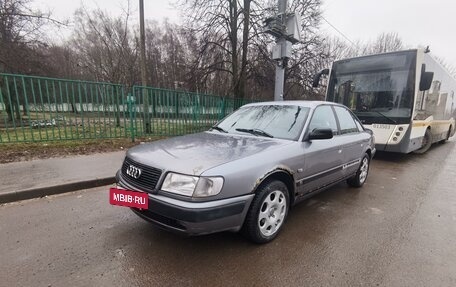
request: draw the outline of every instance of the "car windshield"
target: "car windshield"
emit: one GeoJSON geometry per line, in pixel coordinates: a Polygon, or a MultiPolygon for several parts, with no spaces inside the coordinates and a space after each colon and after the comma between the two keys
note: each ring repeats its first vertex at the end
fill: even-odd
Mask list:
{"type": "Polygon", "coordinates": [[[414,54],[410,52],[398,54],[391,54],[359,58],[346,60],[334,63],[328,91],[328,100],[341,103],[347,106],[366,124],[375,123],[379,123],[392,124],[409,122],[411,117],[414,97],[414,54]]]}
{"type": "Polygon", "coordinates": [[[297,140],[300,135],[308,114],[309,108],[293,105],[264,105],[258,106],[254,105],[241,108],[230,115],[217,125],[217,129],[220,133],[223,129],[224,132],[242,134],[251,134],[256,136],[269,137],[293,140],[297,140]]]}

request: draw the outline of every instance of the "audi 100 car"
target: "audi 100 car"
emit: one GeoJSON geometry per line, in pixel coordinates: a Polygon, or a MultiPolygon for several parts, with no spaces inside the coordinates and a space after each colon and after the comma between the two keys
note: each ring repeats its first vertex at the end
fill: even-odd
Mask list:
{"type": "Polygon", "coordinates": [[[332,185],[345,180],[350,186],[361,187],[367,179],[370,161],[376,151],[372,132],[365,129],[355,115],[344,106],[335,103],[302,101],[285,101],[247,104],[238,109],[207,131],[139,145],[128,150],[122,166],[117,175],[117,188],[110,189],[111,204],[130,206],[137,215],[165,229],[190,235],[198,235],[224,231],[241,231],[254,242],[263,243],[271,241],[279,234],[287,217],[290,207],[332,185]]]}

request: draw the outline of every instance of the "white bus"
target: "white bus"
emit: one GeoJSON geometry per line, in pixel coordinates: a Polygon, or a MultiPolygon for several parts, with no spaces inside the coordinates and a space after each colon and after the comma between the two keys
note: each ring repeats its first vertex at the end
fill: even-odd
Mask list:
{"type": "Polygon", "coordinates": [[[317,87],[321,75],[329,74],[328,86],[326,93],[326,100],[343,104],[350,108],[365,126],[374,132],[377,150],[382,151],[405,153],[413,152],[424,153],[434,142],[444,142],[455,133],[456,101],[456,80],[448,74],[446,70],[423,49],[410,50],[359,57],[335,61],[332,66],[331,70],[325,69],[315,76],[313,86],[317,87]]]}

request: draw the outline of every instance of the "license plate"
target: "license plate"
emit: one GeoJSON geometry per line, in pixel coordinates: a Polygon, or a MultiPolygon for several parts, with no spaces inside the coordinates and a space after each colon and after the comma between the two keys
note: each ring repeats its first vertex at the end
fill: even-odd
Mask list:
{"type": "Polygon", "coordinates": [[[139,192],[121,189],[115,188],[110,188],[110,204],[113,205],[140,208],[144,209],[148,209],[148,194],[146,193],[139,192]]]}

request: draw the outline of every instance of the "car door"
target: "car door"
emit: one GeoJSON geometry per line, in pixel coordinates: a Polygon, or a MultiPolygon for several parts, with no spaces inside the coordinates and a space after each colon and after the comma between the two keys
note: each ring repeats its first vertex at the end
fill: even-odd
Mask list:
{"type": "Polygon", "coordinates": [[[297,174],[297,182],[298,190],[301,194],[311,192],[332,183],[341,177],[342,154],[337,123],[334,113],[330,105],[320,105],[314,111],[312,117],[309,122],[306,134],[309,134],[312,130],[322,128],[332,128],[334,136],[330,139],[316,140],[305,140],[302,142],[303,156],[303,161],[304,167],[301,173],[297,174]]]}
{"type": "Polygon", "coordinates": [[[356,120],[352,114],[347,108],[340,106],[334,106],[335,111],[340,128],[340,136],[339,136],[342,148],[342,155],[343,161],[342,174],[347,176],[355,172],[358,168],[365,151],[369,140],[360,123],[356,124],[356,120]]]}

